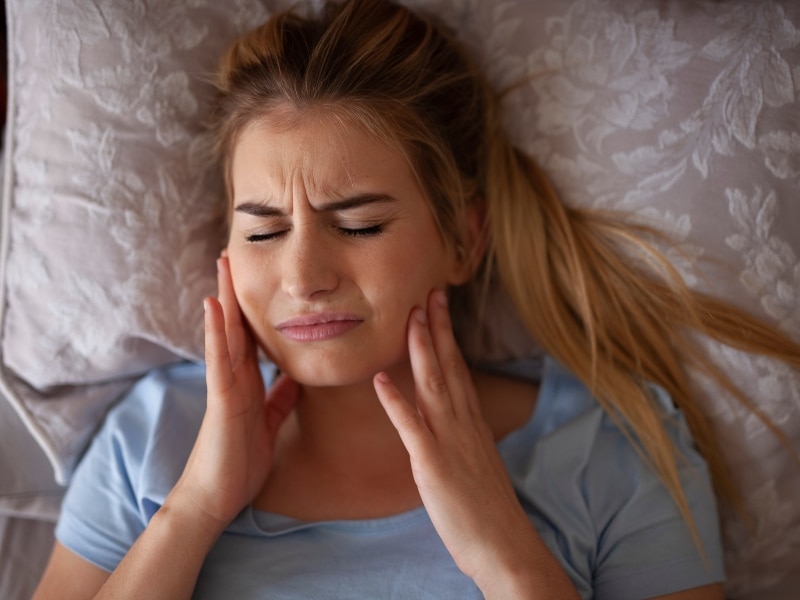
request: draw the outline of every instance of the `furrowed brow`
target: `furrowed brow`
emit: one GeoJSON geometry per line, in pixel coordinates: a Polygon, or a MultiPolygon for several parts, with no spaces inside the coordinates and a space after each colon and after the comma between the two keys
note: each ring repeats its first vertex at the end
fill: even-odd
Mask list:
{"type": "Polygon", "coordinates": [[[248,201],[237,205],[234,209],[235,212],[241,212],[253,216],[265,218],[272,217],[281,217],[286,216],[286,212],[283,210],[261,202],[252,201],[248,201]]]}
{"type": "Polygon", "coordinates": [[[387,203],[396,202],[395,198],[387,194],[371,194],[367,193],[345,198],[324,204],[317,209],[318,211],[333,212],[343,211],[360,207],[365,205],[379,203],[387,203]]]}
{"type": "MultiPolygon", "coordinates": [[[[387,203],[396,202],[395,198],[387,194],[372,194],[368,193],[340,199],[322,204],[314,210],[317,212],[335,212],[344,211],[361,207],[366,205],[378,203],[387,203]]],[[[257,201],[246,201],[236,206],[233,211],[244,213],[252,216],[264,218],[277,217],[283,217],[287,215],[286,211],[263,202],[257,201]]]]}

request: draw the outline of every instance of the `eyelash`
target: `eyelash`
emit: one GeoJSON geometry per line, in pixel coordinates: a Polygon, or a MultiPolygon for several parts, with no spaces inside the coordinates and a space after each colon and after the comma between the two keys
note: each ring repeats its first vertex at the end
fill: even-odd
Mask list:
{"type": "Polygon", "coordinates": [[[376,225],[367,227],[351,229],[339,227],[337,228],[341,234],[352,237],[372,236],[380,234],[383,230],[381,225],[376,225]]]}
{"type": "Polygon", "coordinates": [[[265,234],[254,234],[246,236],[246,241],[250,243],[256,243],[274,240],[283,235],[286,232],[280,232],[265,234]]]}
{"type": "MultiPolygon", "coordinates": [[[[336,227],[340,234],[349,237],[363,237],[374,236],[383,232],[383,225],[375,225],[362,228],[350,228],[336,227]]],[[[253,234],[246,237],[247,242],[254,243],[270,241],[282,237],[287,231],[278,231],[280,232],[261,234],[253,234]]]]}

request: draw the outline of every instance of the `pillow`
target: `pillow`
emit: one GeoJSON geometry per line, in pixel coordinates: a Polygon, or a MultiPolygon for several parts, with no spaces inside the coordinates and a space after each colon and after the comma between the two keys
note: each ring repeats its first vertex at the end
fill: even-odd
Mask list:
{"type": "MultiPolygon", "coordinates": [[[[267,10],[257,2],[222,4],[213,0],[82,3],[8,0],[11,76],[1,263],[3,287],[0,385],[48,455],[62,483],[107,407],[139,372],[162,363],[202,355],[201,298],[214,290],[213,261],[221,243],[218,227],[221,189],[215,176],[202,160],[205,143],[201,125],[210,100],[207,79],[222,49],[235,35],[266,17],[267,10]]],[[[498,88],[532,77],[507,95],[508,127],[518,144],[532,153],[547,170],[567,203],[626,210],[665,228],[677,241],[669,253],[692,285],[732,301],[800,335],[800,69],[800,6],[794,2],[691,2],[584,0],[408,0],[409,4],[442,17],[477,52],[498,88]]],[[[783,597],[800,586],[796,548],[800,543],[800,469],[760,422],[698,378],[697,390],[712,416],[755,520],[751,534],[736,515],[722,515],[729,580],[725,591],[730,598],[783,597]]],[[[800,376],[779,364],[715,347],[720,363],[783,430],[793,447],[800,448],[800,376]]],[[[513,315],[499,307],[495,339],[512,342],[489,353],[494,360],[535,351],[531,341],[519,338],[513,315]]]]}
{"type": "Polygon", "coordinates": [[[268,15],[260,3],[227,6],[214,2],[34,2],[11,0],[7,4],[10,45],[8,114],[2,228],[2,368],[0,385],[51,459],[58,480],[65,483],[77,458],[110,403],[128,386],[131,377],[167,362],[202,356],[202,297],[215,291],[214,260],[222,244],[220,181],[207,159],[203,122],[213,92],[209,81],[222,50],[237,34],[268,15]]]}

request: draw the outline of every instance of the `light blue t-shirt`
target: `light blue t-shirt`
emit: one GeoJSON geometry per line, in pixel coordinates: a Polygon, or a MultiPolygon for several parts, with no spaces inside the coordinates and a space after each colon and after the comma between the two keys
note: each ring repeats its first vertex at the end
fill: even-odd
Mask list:
{"type": "MultiPolygon", "coordinates": [[[[722,581],[724,577],[715,503],[705,463],[694,449],[684,421],[662,389],[654,388],[670,432],[682,453],[681,477],[705,553],[704,561],[671,497],[610,418],[577,379],[555,362],[546,360],[536,407],[528,423],[497,443],[525,511],[584,599],[611,600],[640,599],[722,581]]],[[[473,582],[459,571],[432,526],[424,507],[382,519],[307,523],[246,508],[220,538],[204,563],[195,591],[195,598],[341,599],[466,599],[483,597],[473,582]]],[[[78,468],[66,496],[55,535],[61,543],[95,565],[112,572],[156,512],[183,470],[205,412],[204,366],[186,363],[151,372],[113,409],[78,468]]],[[[175,552],[181,552],[181,540],[175,540],[175,552]]]]}

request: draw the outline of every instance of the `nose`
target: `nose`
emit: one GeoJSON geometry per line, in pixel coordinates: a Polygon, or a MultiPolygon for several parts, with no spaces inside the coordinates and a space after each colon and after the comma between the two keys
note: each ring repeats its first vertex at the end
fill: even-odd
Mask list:
{"type": "Polygon", "coordinates": [[[295,299],[310,299],[334,290],[339,286],[339,279],[335,251],[328,242],[326,234],[318,228],[307,223],[293,229],[289,234],[287,242],[284,246],[282,289],[295,299]]]}

